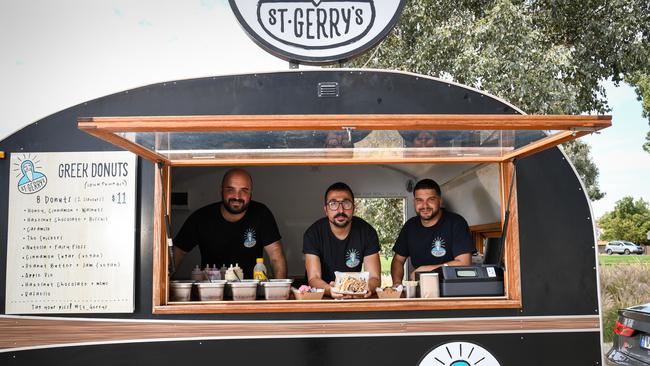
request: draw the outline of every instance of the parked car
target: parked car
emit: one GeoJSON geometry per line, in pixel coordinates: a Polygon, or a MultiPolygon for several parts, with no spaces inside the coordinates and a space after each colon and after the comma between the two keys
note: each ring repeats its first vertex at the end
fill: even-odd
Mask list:
{"type": "Polygon", "coordinates": [[[607,365],[650,365],[650,303],[642,305],[636,306],[619,311],[619,317],[614,329],[615,335],[612,349],[607,353],[606,360],[607,365]]]}
{"type": "Polygon", "coordinates": [[[621,241],[612,241],[607,244],[605,248],[605,252],[609,255],[614,253],[623,254],[644,254],[644,247],[628,241],[624,241],[620,240],[621,241]]]}

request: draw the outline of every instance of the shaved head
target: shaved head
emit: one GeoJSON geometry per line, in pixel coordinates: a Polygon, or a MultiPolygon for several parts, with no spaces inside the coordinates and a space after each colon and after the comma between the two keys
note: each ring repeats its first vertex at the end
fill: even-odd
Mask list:
{"type": "Polygon", "coordinates": [[[245,170],[240,168],[235,168],[228,170],[224,175],[222,181],[222,188],[226,185],[228,180],[235,176],[240,177],[245,177],[249,182],[251,190],[252,190],[252,178],[249,173],[245,170]]]}
{"type": "Polygon", "coordinates": [[[230,214],[240,214],[246,211],[252,197],[252,179],[246,170],[236,168],[230,170],[225,173],[222,181],[222,185],[221,189],[223,206],[230,214]]]}

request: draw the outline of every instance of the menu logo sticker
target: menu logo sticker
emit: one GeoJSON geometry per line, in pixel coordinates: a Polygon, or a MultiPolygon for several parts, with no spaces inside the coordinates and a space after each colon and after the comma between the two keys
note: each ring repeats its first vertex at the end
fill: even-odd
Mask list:
{"type": "Polygon", "coordinates": [[[256,43],[274,55],[292,61],[315,64],[326,64],[349,59],[367,50],[382,40],[395,25],[405,4],[405,0],[262,0],[258,1],[244,0],[229,0],[232,9],[240,23],[256,43]]]}
{"type": "Polygon", "coordinates": [[[47,184],[47,176],[38,170],[44,167],[36,165],[40,162],[36,156],[24,156],[17,158],[18,162],[14,163],[13,171],[17,173],[19,178],[17,185],[18,191],[23,194],[31,194],[41,191],[47,184]]]}
{"type": "Polygon", "coordinates": [[[440,345],[425,355],[418,365],[423,366],[438,365],[443,366],[469,366],[473,365],[486,366],[500,366],[500,364],[492,354],[484,348],[476,344],[468,342],[451,342],[440,345]]]}

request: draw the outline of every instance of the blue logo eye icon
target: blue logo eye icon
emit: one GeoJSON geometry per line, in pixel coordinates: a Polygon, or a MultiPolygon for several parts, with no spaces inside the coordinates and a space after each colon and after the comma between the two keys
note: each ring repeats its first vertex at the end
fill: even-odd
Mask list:
{"type": "Polygon", "coordinates": [[[461,361],[455,361],[449,366],[470,366],[470,364],[468,362],[460,360],[461,361]]]}
{"type": "Polygon", "coordinates": [[[440,366],[500,366],[500,364],[492,354],[484,348],[476,344],[469,342],[448,342],[437,347],[424,356],[424,358],[420,361],[419,366],[429,366],[433,365],[440,366]]]}

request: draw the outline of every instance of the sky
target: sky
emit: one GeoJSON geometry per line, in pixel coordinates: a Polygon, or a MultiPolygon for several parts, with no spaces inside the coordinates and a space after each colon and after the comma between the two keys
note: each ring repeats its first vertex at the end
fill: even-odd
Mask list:
{"type": "MultiPolygon", "coordinates": [[[[23,127],[49,115],[82,102],[117,92],[159,82],[218,75],[288,69],[288,63],[268,54],[253,43],[240,27],[225,0],[110,0],[98,1],[76,0],[33,0],[0,1],[0,140],[23,127]]],[[[606,82],[608,99],[613,115],[613,126],[600,134],[582,138],[591,146],[593,159],[600,170],[600,186],[607,196],[592,204],[595,218],[612,209],[616,201],[627,195],[650,202],[650,155],[641,149],[649,124],[641,116],[641,106],[630,86],[615,87],[606,82]]]]}

